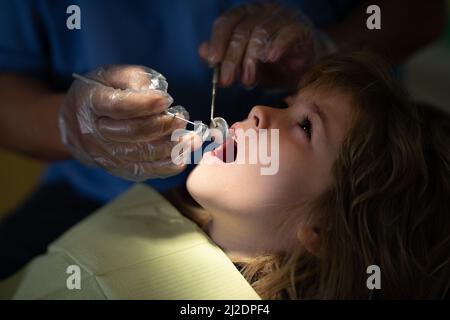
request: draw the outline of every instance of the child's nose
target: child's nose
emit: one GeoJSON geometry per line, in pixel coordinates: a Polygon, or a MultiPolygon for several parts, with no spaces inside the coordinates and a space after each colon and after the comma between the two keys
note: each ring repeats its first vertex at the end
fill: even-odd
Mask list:
{"type": "Polygon", "coordinates": [[[257,106],[253,107],[249,115],[249,119],[254,126],[259,129],[264,129],[268,128],[270,120],[270,110],[271,108],[263,106],[257,106]]]}

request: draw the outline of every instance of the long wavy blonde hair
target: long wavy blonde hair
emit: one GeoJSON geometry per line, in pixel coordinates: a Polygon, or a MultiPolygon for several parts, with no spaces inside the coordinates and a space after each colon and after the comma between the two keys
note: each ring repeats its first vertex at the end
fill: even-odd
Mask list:
{"type": "MultiPolygon", "coordinates": [[[[302,79],[301,87],[316,86],[325,89],[343,90],[351,95],[356,115],[341,148],[332,170],[334,182],[325,192],[311,202],[311,216],[321,222],[319,232],[321,252],[320,258],[307,252],[300,243],[295,251],[280,255],[264,255],[249,261],[234,261],[243,267],[241,272],[263,299],[384,299],[397,298],[426,299],[443,298],[449,292],[450,282],[450,121],[448,115],[432,107],[409,102],[387,66],[379,57],[363,52],[331,55],[323,59],[302,79]],[[381,271],[381,289],[372,291],[367,288],[367,267],[374,264],[379,266],[381,271]]],[[[181,211],[203,227],[208,220],[208,215],[199,208],[187,207],[184,195],[181,201],[173,201],[182,205],[181,211]]]]}

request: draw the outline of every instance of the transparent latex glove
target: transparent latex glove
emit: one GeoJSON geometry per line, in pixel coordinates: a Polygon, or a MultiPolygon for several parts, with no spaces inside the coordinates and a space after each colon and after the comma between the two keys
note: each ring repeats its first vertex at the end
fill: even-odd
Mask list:
{"type": "Polygon", "coordinates": [[[294,89],[305,72],[319,57],[336,51],[335,43],[327,36],[316,28],[302,12],[292,8],[286,8],[274,3],[264,3],[262,4],[247,4],[236,7],[226,12],[216,20],[213,26],[210,40],[201,44],[199,51],[200,56],[211,65],[221,63],[220,78],[219,83],[223,86],[231,85],[238,78],[244,86],[251,87],[257,84],[272,88],[294,89]]]}
{"type": "Polygon", "coordinates": [[[172,160],[171,151],[174,146],[181,143],[189,143],[192,151],[201,146],[201,141],[195,133],[183,135],[178,141],[170,141],[173,130],[186,128],[186,122],[163,113],[167,110],[187,119],[189,115],[183,107],[179,106],[169,108],[173,100],[167,92],[167,83],[165,78],[157,72],[148,68],[139,66],[110,66],[98,69],[85,76],[98,81],[102,84],[79,80],[75,80],[69,90],[61,107],[59,121],[62,140],[76,159],[88,164],[98,166],[114,175],[133,181],[142,181],[154,178],[163,178],[177,174],[185,169],[185,164],[175,164],[172,160]]]}

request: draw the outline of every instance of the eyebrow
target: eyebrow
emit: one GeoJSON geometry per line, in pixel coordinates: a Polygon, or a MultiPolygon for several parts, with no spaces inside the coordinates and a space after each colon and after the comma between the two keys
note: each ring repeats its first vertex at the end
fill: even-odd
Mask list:
{"type": "Polygon", "coordinates": [[[317,113],[323,124],[326,138],[328,139],[329,137],[328,121],[328,117],[326,113],[323,110],[317,103],[313,102],[312,107],[313,112],[317,113]]]}

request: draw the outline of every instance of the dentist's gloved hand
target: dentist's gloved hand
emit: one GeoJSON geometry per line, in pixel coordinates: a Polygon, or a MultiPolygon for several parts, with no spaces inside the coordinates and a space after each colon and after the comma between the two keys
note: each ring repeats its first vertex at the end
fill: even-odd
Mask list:
{"type": "Polygon", "coordinates": [[[200,56],[210,64],[222,63],[219,84],[226,86],[232,84],[236,79],[240,79],[243,85],[249,87],[258,84],[265,86],[291,89],[297,86],[302,74],[319,58],[336,50],[334,42],[323,33],[316,29],[309,19],[300,12],[281,7],[273,2],[263,4],[248,4],[239,6],[225,13],[217,19],[213,25],[211,39],[200,46],[199,51],[200,56]]]}
{"type": "MultiPolygon", "coordinates": [[[[171,134],[173,130],[186,128],[186,123],[163,113],[171,104],[173,100],[167,92],[167,83],[164,77],[155,71],[144,67],[136,66],[112,66],[104,68],[100,68],[88,74],[87,77],[100,81],[103,85],[78,80],[74,81],[67,94],[60,111],[59,123],[63,142],[77,159],[85,163],[100,166],[112,174],[129,180],[138,181],[154,178],[162,178],[178,174],[186,167],[182,164],[177,165],[172,161],[171,154],[173,146],[180,142],[171,140],[171,134]]],[[[188,141],[195,149],[201,145],[193,134],[182,137],[184,141],[188,141]]],[[[183,107],[178,106],[168,109],[178,115],[188,119],[188,115],[183,107]]]]}

